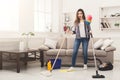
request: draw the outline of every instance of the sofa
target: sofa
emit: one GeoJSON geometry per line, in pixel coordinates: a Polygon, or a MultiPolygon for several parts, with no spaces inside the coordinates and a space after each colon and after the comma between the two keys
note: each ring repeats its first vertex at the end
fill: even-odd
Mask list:
{"type": "MultiPolygon", "coordinates": [[[[73,37],[67,37],[66,36],[65,41],[59,55],[59,57],[62,61],[62,66],[70,66],[72,61],[72,59],[73,47],[75,38],[73,37]]],[[[95,49],[96,57],[98,58],[103,62],[109,62],[113,63],[114,59],[114,52],[116,49],[115,47],[111,46],[108,47],[103,50],[97,49],[95,49]]],[[[55,40],[57,40],[57,44],[56,49],[41,50],[41,54],[43,54],[42,58],[43,57],[45,57],[41,59],[45,59],[41,61],[43,61],[43,65],[45,63],[50,59],[55,59],[56,56],[61,44],[63,40],[63,37],[58,38],[55,40]]],[[[77,58],[76,62],[76,66],[83,66],[83,59],[82,50],[82,46],[80,46],[79,49],[77,58]]],[[[88,49],[88,58],[93,59],[93,56],[92,43],[90,38],[88,49]]],[[[92,60],[88,60],[88,66],[94,66],[94,61],[92,60]]],[[[94,38],[94,43],[100,39],[101,38],[94,38]]],[[[103,38],[106,39],[108,38],[103,38]]]]}

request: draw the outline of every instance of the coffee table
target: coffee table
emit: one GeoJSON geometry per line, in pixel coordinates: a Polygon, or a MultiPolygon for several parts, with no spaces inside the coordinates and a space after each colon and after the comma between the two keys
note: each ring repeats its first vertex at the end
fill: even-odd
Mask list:
{"type": "Polygon", "coordinates": [[[28,53],[35,53],[39,51],[35,49],[31,49],[27,50],[21,50],[23,51],[17,50],[2,50],[4,51],[0,50],[0,70],[2,70],[3,65],[3,61],[2,56],[4,53],[13,54],[17,55],[16,56],[16,67],[17,73],[20,73],[20,63],[21,59],[20,61],[20,55],[24,54],[25,56],[24,55],[24,60],[25,66],[27,66],[28,58],[28,53]]]}

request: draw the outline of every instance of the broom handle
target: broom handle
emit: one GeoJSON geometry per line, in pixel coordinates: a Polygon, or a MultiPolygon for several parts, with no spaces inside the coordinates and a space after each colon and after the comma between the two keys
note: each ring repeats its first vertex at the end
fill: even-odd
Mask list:
{"type": "Polygon", "coordinates": [[[59,55],[64,43],[66,38],[63,38],[63,40],[59,50],[58,51],[57,55],[54,62],[50,71],[51,73],[53,69],[53,67],[54,67],[59,55]]]}

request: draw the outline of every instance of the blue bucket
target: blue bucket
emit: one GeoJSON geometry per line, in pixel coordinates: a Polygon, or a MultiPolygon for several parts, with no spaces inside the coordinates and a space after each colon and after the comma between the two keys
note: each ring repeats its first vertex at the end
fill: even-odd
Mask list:
{"type": "MultiPolygon", "coordinates": [[[[53,68],[54,69],[60,69],[61,67],[61,61],[62,63],[61,59],[57,59],[55,64],[53,68]]],[[[56,59],[50,59],[52,66],[53,64],[55,60],[56,59]]]]}

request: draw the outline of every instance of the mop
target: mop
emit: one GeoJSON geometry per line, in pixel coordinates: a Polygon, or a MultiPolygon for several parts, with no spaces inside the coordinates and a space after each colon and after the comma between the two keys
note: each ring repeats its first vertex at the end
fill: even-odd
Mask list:
{"type": "Polygon", "coordinates": [[[66,38],[64,37],[62,42],[60,46],[60,49],[59,49],[55,59],[52,66],[51,70],[49,70],[41,72],[41,74],[47,77],[48,77],[52,76],[52,72],[57,60],[59,55],[64,43],[66,38]]]}
{"type": "Polygon", "coordinates": [[[96,75],[93,75],[92,78],[105,78],[105,76],[104,75],[100,75],[98,72],[97,62],[96,57],[96,56],[93,44],[94,44],[94,39],[92,34],[91,33],[91,37],[92,41],[91,39],[92,43],[93,54],[95,66],[96,71],[96,75]]]}

